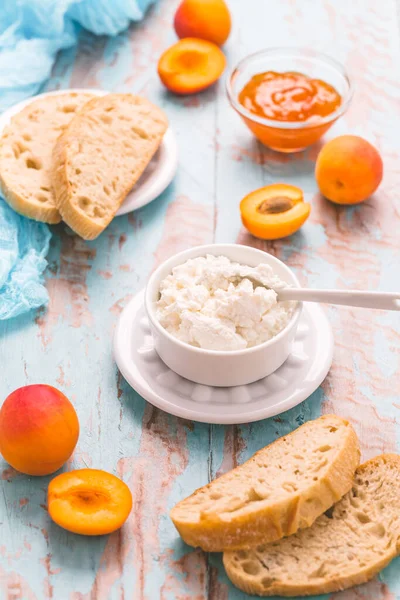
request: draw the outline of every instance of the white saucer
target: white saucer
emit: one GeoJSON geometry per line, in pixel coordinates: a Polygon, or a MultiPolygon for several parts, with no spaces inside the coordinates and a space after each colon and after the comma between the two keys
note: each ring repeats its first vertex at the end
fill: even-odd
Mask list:
{"type": "MultiPolygon", "coordinates": [[[[161,194],[171,182],[175,175],[177,168],[177,144],[174,132],[169,127],[164,137],[159,149],[152,159],[137,183],[127,197],[117,213],[117,216],[122,215],[147,205],[161,194]]],[[[13,116],[38,98],[44,98],[48,96],[59,95],[67,92],[78,92],[76,93],[88,92],[94,95],[99,96],[105,95],[110,92],[98,89],[64,89],[40,94],[23,101],[11,107],[0,115],[0,135],[13,116]]]]}
{"type": "Polygon", "coordinates": [[[293,346],[293,351],[287,360],[275,373],[255,383],[244,386],[228,388],[217,388],[200,385],[185,379],[170,370],[161,360],[155,350],[144,306],[144,291],[140,291],[129,303],[120,315],[114,337],[114,356],[119,369],[126,380],[140,395],[156,407],[177,416],[196,421],[219,424],[236,424],[252,422],[277,415],[299,404],[315,391],[325,378],[331,366],[333,354],[333,334],[328,320],[321,308],[317,305],[304,305],[293,346]]]}

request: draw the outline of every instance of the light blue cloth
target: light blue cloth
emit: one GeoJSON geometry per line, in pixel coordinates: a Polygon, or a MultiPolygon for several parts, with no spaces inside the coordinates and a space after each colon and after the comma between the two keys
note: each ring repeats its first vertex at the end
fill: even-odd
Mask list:
{"type": "Polygon", "coordinates": [[[0,0],[0,111],[25,98],[36,94],[50,75],[58,50],[73,46],[77,41],[78,34],[81,26],[98,35],[115,35],[127,28],[131,21],[140,21],[148,8],[156,0],[0,0]]]}
{"type": "MultiPolygon", "coordinates": [[[[146,10],[156,0],[0,0],[0,112],[20,101],[37,93],[49,77],[58,51],[72,46],[76,43],[81,26],[98,35],[115,35],[127,28],[130,22],[142,20],[146,10]]],[[[0,320],[16,316],[46,303],[49,298],[43,284],[42,275],[47,263],[45,259],[48,250],[51,233],[47,226],[21,217],[12,211],[0,197],[0,320]]]]}
{"type": "Polygon", "coordinates": [[[47,291],[43,284],[42,274],[47,264],[45,257],[48,251],[51,234],[49,228],[44,224],[33,221],[20,216],[11,209],[4,201],[0,199],[0,320],[16,316],[47,303],[48,297],[47,291]]]}

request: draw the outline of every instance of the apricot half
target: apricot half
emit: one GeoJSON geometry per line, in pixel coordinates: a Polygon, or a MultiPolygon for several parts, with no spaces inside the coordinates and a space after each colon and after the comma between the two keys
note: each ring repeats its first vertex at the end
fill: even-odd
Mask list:
{"type": "Polygon", "coordinates": [[[101,535],[110,533],[120,528],[129,516],[132,506],[132,495],[127,485],[117,477],[105,471],[93,469],[82,469],[60,474],[51,481],[48,488],[48,511],[52,520],[65,529],[74,533],[85,535],[101,535]]]}
{"type": "Polygon", "coordinates": [[[179,38],[193,37],[207,40],[220,46],[224,44],[230,34],[231,28],[231,19],[230,12],[226,3],[224,0],[183,0],[177,9],[174,20],[174,28],[179,38]]]}
{"type": "Polygon", "coordinates": [[[158,74],[163,84],[171,91],[179,95],[193,94],[203,90],[215,83],[223,73],[226,65],[226,59],[219,47],[212,43],[204,40],[193,38],[186,38],[179,41],[164,52],[159,61],[158,66],[158,74]]]}
{"type": "Polygon", "coordinates": [[[253,236],[267,240],[273,240],[289,236],[298,230],[308,218],[311,208],[310,204],[304,202],[302,190],[294,186],[283,184],[274,184],[257,189],[243,198],[240,205],[241,216],[243,224],[253,236]]]}
{"type": "Polygon", "coordinates": [[[36,384],[22,387],[11,393],[4,402],[0,411],[0,451],[6,461],[17,470],[29,475],[48,475],[58,470],[70,457],[76,445],[79,434],[79,424],[77,415],[72,404],[62,392],[49,385],[36,384]]]}
{"type": "Polygon", "coordinates": [[[318,186],[322,194],[331,201],[338,204],[355,204],[366,200],[377,188],[382,180],[383,172],[383,163],[380,155],[376,148],[361,137],[352,135],[344,135],[335,138],[328,142],[319,153],[316,164],[315,175],[318,186]]]}

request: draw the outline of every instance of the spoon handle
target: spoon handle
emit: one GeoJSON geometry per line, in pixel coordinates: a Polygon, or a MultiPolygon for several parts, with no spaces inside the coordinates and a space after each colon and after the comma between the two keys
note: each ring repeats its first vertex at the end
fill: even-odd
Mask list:
{"type": "Polygon", "coordinates": [[[327,290],[290,288],[286,288],[281,290],[277,291],[279,301],[293,300],[297,301],[316,302],[340,305],[368,308],[400,311],[400,293],[350,290],[327,290]]]}

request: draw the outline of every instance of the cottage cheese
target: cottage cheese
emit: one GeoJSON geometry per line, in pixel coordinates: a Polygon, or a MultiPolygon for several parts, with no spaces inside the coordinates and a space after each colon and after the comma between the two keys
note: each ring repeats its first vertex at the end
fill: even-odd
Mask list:
{"type": "Polygon", "coordinates": [[[160,283],[160,296],[156,306],[156,316],[162,326],[171,334],[180,340],[194,346],[207,349],[229,351],[245,349],[263,343],[278,334],[288,323],[292,315],[295,303],[291,302],[277,302],[277,295],[272,289],[268,290],[262,287],[254,287],[252,282],[245,277],[251,276],[268,286],[278,289],[287,285],[276,276],[269,265],[261,264],[256,267],[250,267],[230,261],[227,257],[208,255],[189,260],[173,269],[171,273],[160,283]],[[245,278],[238,282],[238,276],[245,278]]]}

